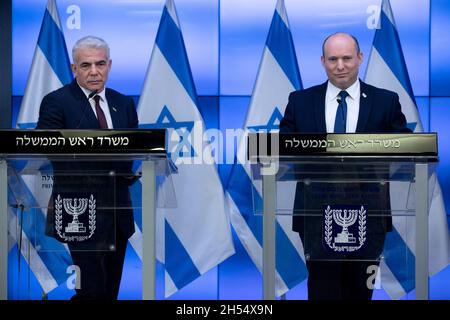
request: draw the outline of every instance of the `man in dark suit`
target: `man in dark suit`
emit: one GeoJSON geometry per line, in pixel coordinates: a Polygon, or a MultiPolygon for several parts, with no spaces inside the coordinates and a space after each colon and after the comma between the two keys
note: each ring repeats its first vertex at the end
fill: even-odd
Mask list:
{"type": "MultiPolygon", "coordinates": [[[[306,264],[308,271],[308,298],[312,300],[323,299],[356,299],[371,300],[372,290],[368,278],[374,273],[370,266],[378,266],[384,243],[386,232],[391,231],[390,203],[388,183],[336,183],[331,181],[350,180],[356,181],[370,171],[370,165],[335,165],[321,168],[331,183],[308,183],[298,182],[294,206],[293,230],[299,233],[305,250],[306,264]],[[322,233],[325,218],[316,214],[323,211],[324,204],[334,204],[342,205],[368,205],[367,244],[360,253],[335,253],[325,249],[322,233]]],[[[347,33],[336,33],[327,37],[323,43],[321,61],[329,80],[320,85],[291,93],[280,127],[282,133],[386,133],[411,132],[406,126],[406,119],[401,110],[398,95],[393,92],[371,86],[358,79],[359,68],[363,59],[357,39],[347,33]]]]}
{"type": "MultiPolygon", "coordinates": [[[[76,292],[72,299],[117,299],[128,238],[134,233],[134,221],[129,190],[128,187],[133,183],[131,162],[81,161],[75,164],[72,162],[52,161],[54,176],[53,190],[47,217],[47,234],[63,241],[57,234],[62,235],[55,222],[55,208],[56,195],[63,192],[74,194],[81,192],[96,193],[97,216],[95,228],[91,228],[94,235],[85,240],[73,241],[66,237],[74,264],[79,267],[81,287],[76,292]]],[[[72,50],[73,62],[71,66],[75,77],[73,82],[45,96],[41,104],[37,129],[116,129],[137,128],[138,122],[134,101],[114,90],[105,87],[112,64],[109,54],[109,46],[102,38],[88,36],[77,41],[72,50]]]]}

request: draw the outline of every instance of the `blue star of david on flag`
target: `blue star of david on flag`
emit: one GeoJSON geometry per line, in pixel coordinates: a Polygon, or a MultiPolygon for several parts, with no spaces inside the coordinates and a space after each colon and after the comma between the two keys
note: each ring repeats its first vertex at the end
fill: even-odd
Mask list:
{"type": "Polygon", "coordinates": [[[283,116],[278,107],[276,105],[273,112],[266,125],[252,126],[248,126],[248,130],[253,130],[257,132],[260,131],[264,131],[269,132],[275,130],[279,130],[279,126],[280,122],[283,117],[283,116]]]}
{"type": "MultiPolygon", "coordinates": [[[[168,148],[169,151],[173,150],[172,152],[168,152],[169,156],[175,155],[176,158],[171,158],[174,162],[177,158],[186,157],[192,157],[196,156],[195,151],[189,141],[189,136],[193,129],[194,125],[194,121],[181,121],[177,122],[167,106],[165,104],[160,114],[157,119],[155,123],[151,124],[146,124],[141,126],[142,128],[153,129],[157,128],[160,129],[168,129],[175,130],[179,137],[179,140],[175,148],[168,148]]],[[[172,135],[169,131],[169,137],[172,135]]]]}

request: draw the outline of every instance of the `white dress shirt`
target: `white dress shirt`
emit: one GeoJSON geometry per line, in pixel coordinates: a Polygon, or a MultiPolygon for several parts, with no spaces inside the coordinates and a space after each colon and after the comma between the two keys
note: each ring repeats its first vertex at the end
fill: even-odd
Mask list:
{"type": "MultiPolygon", "coordinates": [[[[350,95],[346,97],[347,108],[346,131],[348,133],[352,133],[356,132],[356,129],[358,120],[360,104],[360,83],[358,78],[357,81],[345,90],[350,95]]],[[[335,86],[329,81],[328,82],[325,100],[325,111],[326,125],[327,133],[334,133],[334,128],[335,120],[338,104],[337,97],[341,90],[341,89],[335,86]]]]}
{"type": "MultiPolygon", "coordinates": [[[[100,100],[99,101],[100,107],[104,113],[108,127],[108,129],[113,129],[112,119],[107,100],[106,101],[105,90],[104,88],[102,91],[96,94],[96,95],[100,96],[100,100]]],[[[98,119],[95,107],[95,101],[93,97],[89,100],[89,102],[93,111],[98,119]]],[[[91,91],[80,86],[79,86],[88,99],[90,93],[91,95],[91,91]]]]}

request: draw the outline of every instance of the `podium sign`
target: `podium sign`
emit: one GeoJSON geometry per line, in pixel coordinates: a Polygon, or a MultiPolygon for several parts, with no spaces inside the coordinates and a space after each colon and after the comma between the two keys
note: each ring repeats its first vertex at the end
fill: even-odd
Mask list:
{"type": "Polygon", "coordinates": [[[254,214],[263,216],[263,294],[265,299],[275,299],[275,239],[276,221],[288,217],[302,242],[306,261],[374,261],[377,266],[383,259],[382,252],[386,234],[392,231],[393,222],[407,226],[412,217],[414,225],[416,299],[428,299],[428,216],[434,180],[433,171],[438,161],[437,134],[301,134],[255,133],[248,136],[248,156],[251,166],[254,200],[254,214]]]}
{"type": "MultiPolygon", "coordinates": [[[[67,244],[71,252],[80,251],[107,251],[116,249],[116,226],[133,224],[133,210],[142,210],[142,262],[143,299],[155,299],[155,217],[157,201],[157,192],[156,177],[160,175],[162,181],[169,178],[173,166],[168,164],[166,145],[166,131],[162,129],[142,130],[0,130],[0,223],[0,300],[8,299],[8,279],[8,227],[11,223],[8,219],[8,213],[17,209],[20,214],[13,214],[21,231],[16,235],[19,243],[24,231],[37,254],[50,256],[67,249],[61,244],[67,244]],[[127,188],[139,179],[142,184],[142,207],[132,206],[127,188]],[[135,160],[142,161],[140,172],[132,173],[132,165],[135,160]]],[[[163,182],[159,188],[170,187],[170,183],[163,182]]],[[[174,193],[161,191],[162,195],[174,193]]],[[[160,201],[165,205],[171,205],[164,201],[160,201]]],[[[66,270],[59,271],[65,274],[66,270]]]]}
{"type": "Polygon", "coordinates": [[[156,154],[165,152],[165,130],[161,129],[155,129],[153,130],[0,130],[2,141],[0,148],[0,154],[6,155],[31,154],[43,154],[47,155],[54,154],[115,154],[113,153],[126,154],[134,153],[141,154],[156,154]]]}

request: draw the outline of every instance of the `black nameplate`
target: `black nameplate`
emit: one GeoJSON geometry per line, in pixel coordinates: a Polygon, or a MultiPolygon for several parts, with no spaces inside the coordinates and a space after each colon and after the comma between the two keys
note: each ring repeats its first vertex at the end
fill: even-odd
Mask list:
{"type": "Polygon", "coordinates": [[[166,153],[165,141],[166,142],[165,129],[155,129],[117,130],[12,130],[0,130],[0,154],[108,154],[155,153],[166,153]]]}

